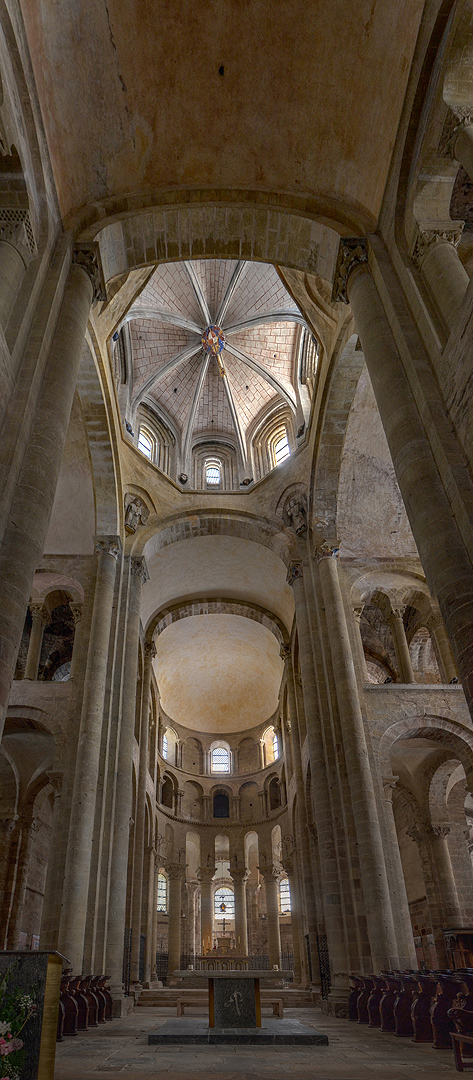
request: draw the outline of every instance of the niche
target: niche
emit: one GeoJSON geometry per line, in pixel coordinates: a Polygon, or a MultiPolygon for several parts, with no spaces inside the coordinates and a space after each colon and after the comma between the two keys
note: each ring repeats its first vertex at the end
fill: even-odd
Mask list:
{"type": "Polygon", "coordinates": [[[216,792],[213,798],[213,814],[214,818],[229,818],[229,797],[225,792],[219,791],[221,792],[216,792]]]}

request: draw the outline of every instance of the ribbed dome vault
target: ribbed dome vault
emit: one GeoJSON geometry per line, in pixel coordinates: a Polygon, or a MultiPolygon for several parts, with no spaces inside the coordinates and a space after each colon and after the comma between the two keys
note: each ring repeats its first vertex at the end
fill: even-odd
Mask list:
{"type": "Polygon", "coordinates": [[[296,354],[303,318],[273,265],[229,260],[203,260],[160,265],[128,312],[133,372],[132,412],[135,416],[139,405],[146,404],[171,425],[179,445],[179,458],[184,469],[189,462],[193,444],[200,438],[227,439],[234,444],[242,465],[248,460],[248,434],[255,421],[280,402],[296,413],[298,403],[296,354]]]}

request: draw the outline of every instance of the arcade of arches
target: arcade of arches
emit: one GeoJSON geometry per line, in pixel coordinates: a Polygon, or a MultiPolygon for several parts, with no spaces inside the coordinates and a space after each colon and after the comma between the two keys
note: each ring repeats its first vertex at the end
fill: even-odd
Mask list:
{"type": "Polygon", "coordinates": [[[357,0],[340,15],[334,2],[197,5],[187,34],[171,3],[94,5],[65,0],[56,19],[36,0],[0,0],[0,407],[2,414],[0,549],[0,925],[3,949],[59,949],[77,972],[109,972],[117,1016],[127,1008],[128,992],[155,986],[178,968],[225,949],[260,966],[292,966],[298,986],[319,988],[329,1009],[344,1009],[350,972],[473,961],[473,243],[473,0],[357,0]]]}

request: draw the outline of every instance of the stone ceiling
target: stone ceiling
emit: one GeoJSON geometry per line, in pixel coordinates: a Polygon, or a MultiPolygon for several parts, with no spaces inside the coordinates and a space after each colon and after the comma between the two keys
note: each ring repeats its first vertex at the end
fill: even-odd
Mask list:
{"type": "Polygon", "coordinates": [[[212,259],[180,263],[171,263],[160,265],[128,312],[133,366],[133,410],[143,401],[154,407],[174,428],[180,441],[183,460],[188,456],[193,436],[230,437],[246,458],[246,437],[249,426],[270,404],[287,403],[294,409],[296,402],[296,381],[295,358],[298,327],[304,320],[273,265],[212,259]],[[206,330],[213,327],[217,327],[205,338],[206,330]]]}

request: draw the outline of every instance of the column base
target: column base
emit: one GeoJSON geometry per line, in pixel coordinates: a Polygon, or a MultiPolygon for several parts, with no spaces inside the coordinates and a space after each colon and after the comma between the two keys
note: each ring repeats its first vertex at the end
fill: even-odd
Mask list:
{"type": "Polygon", "coordinates": [[[114,995],[112,990],[112,1014],[113,1018],[119,1018],[130,1014],[133,1010],[135,1001],[133,996],[125,996],[123,993],[114,995]]]}
{"type": "Polygon", "coordinates": [[[330,991],[329,997],[325,999],[320,997],[320,1005],[321,1009],[331,1015],[346,1019],[348,1016],[348,1001],[349,991],[338,990],[330,991]]]}

